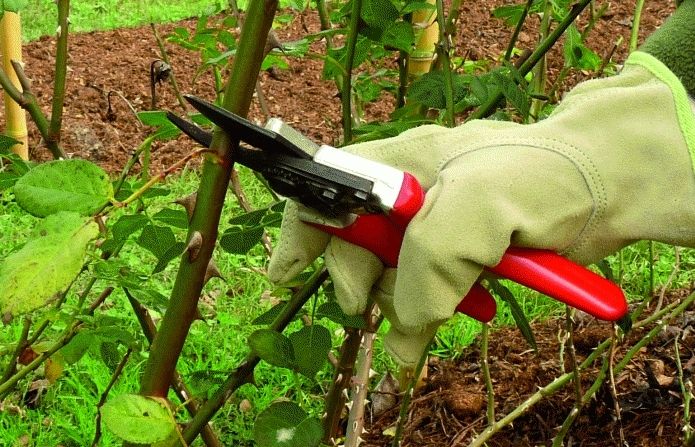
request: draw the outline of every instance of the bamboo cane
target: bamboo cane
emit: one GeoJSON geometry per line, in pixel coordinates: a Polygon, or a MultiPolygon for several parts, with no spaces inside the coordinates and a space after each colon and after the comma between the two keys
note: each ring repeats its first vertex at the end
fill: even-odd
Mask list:
{"type": "MultiPolygon", "coordinates": [[[[416,44],[408,59],[408,75],[409,79],[416,78],[424,74],[429,72],[435,55],[435,46],[439,38],[439,28],[435,9],[420,9],[412,13],[412,24],[414,33],[416,37],[416,44]]],[[[428,4],[435,6],[435,0],[426,0],[428,4]]]]}
{"type": "MultiPolygon", "coordinates": [[[[21,27],[19,14],[6,11],[0,21],[0,52],[2,55],[3,68],[10,78],[12,82],[17,88],[21,89],[19,81],[11,64],[12,59],[21,63],[22,57],[21,32],[21,27]]],[[[11,149],[23,159],[28,159],[28,136],[25,111],[5,92],[4,97],[6,120],[6,135],[20,142],[11,149]]]]}

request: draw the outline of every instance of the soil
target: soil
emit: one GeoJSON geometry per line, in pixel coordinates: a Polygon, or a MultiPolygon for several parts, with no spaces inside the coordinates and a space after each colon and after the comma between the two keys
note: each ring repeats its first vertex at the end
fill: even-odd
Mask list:
{"type": "MultiPolygon", "coordinates": [[[[149,66],[161,55],[150,27],[72,35],[62,145],[70,155],[95,161],[109,171],[117,173],[151,130],[139,124],[132,111],[150,110],[149,66]],[[107,96],[111,91],[112,113],[108,113],[107,96]]],[[[602,388],[583,410],[566,439],[569,445],[595,446],[620,445],[620,428],[630,446],[674,446],[680,443],[682,420],[682,399],[675,373],[673,340],[676,335],[682,336],[681,353],[686,376],[690,376],[695,366],[694,314],[690,311],[678,326],[668,326],[655,342],[644,348],[616,379],[617,404],[610,389],[602,388]],[[616,419],[615,406],[621,407],[621,420],[616,419]]],[[[457,361],[431,361],[426,386],[415,396],[408,417],[403,445],[432,446],[465,445],[475,434],[483,431],[486,399],[477,349],[464,352],[457,361]]],[[[259,83],[270,112],[317,141],[334,144],[340,140],[340,102],[333,83],[321,79],[322,62],[309,58],[288,58],[289,69],[263,72],[259,83]]],[[[561,374],[558,339],[562,321],[535,324],[538,352],[531,351],[522,336],[514,329],[495,330],[490,354],[490,368],[494,387],[498,419],[561,374]]],[[[490,15],[493,8],[510,1],[483,0],[463,3],[460,15],[464,20],[453,40],[457,55],[471,60],[496,59],[508,43],[512,31],[490,15]]],[[[550,399],[543,400],[487,444],[493,446],[523,446],[548,445],[574,404],[573,386],[569,386],[550,399]]],[[[634,2],[609,2],[606,12],[588,36],[588,45],[601,56],[621,64],[627,53],[634,2]]],[[[25,45],[26,74],[33,80],[32,88],[45,113],[49,113],[56,41],[50,37],[25,45]]],[[[200,62],[199,55],[167,42],[166,48],[181,91],[212,99],[214,93],[213,77],[208,71],[194,77],[200,62]]],[[[182,137],[153,145],[152,172],[168,167],[196,147],[189,139],[182,137]]],[[[610,336],[610,325],[587,320],[574,336],[580,361],[602,340],[610,336]]],[[[315,13],[296,14],[291,22],[275,30],[280,41],[290,41],[320,29],[315,13]]],[[[652,32],[674,10],[671,0],[646,1],[640,32],[641,39],[652,32]]],[[[394,424],[398,410],[391,410],[371,419],[363,446],[390,446],[391,439],[382,432],[394,424]]],[[[365,121],[386,120],[393,109],[393,99],[384,94],[380,100],[366,106],[365,121]]],[[[158,87],[158,108],[181,111],[170,85],[165,83],[158,87]]],[[[519,48],[534,48],[538,17],[531,17],[519,36],[519,48]]],[[[41,160],[49,157],[35,128],[30,129],[31,158],[41,160]]],[[[553,84],[563,63],[561,47],[549,52],[549,81],[553,84]]],[[[559,88],[560,93],[595,74],[573,70],[559,88]]],[[[195,19],[158,27],[158,32],[165,37],[177,26],[195,28],[195,19]]],[[[590,386],[597,371],[595,367],[582,375],[584,391],[590,386]]],[[[249,117],[258,121],[265,120],[256,98],[249,117]]],[[[322,52],[321,43],[314,43],[315,51],[322,52]]],[[[643,335],[643,331],[634,331],[632,339],[643,335]]]]}

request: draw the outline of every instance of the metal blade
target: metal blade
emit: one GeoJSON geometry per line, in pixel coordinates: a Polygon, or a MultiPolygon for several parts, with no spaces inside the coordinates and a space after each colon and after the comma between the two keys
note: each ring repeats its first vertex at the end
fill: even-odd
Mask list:
{"type": "Polygon", "coordinates": [[[205,147],[209,147],[212,140],[212,133],[202,129],[195,124],[186,120],[175,114],[169,111],[167,111],[166,115],[169,120],[188,136],[201,145],[205,147]]]}
{"type": "Polygon", "coordinates": [[[185,99],[202,114],[215,124],[221,128],[231,136],[247,143],[255,147],[271,153],[282,154],[304,159],[311,159],[311,155],[305,152],[300,148],[279,134],[256,125],[245,119],[211,103],[200,98],[190,95],[184,95],[185,99]]]}

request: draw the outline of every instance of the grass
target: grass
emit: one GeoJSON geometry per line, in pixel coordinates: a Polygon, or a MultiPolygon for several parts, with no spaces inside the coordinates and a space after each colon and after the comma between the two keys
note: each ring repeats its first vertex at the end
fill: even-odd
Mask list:
{"type": "MultiPolygon", "coordinates": [[[[75,32],[84,32],[145,25],[151,22],[158,23],[165,23],[202,15],[215,13],[226,7],[227,2],[223,0],[72,0],[71,5],[71,30],[75,32]]],[[[21,11],[24,41],[32,41],[46,35],[53,35],[56,29],[57,17],[57,9],[53,0],[29,0],[27,7],[21,11]]]]}

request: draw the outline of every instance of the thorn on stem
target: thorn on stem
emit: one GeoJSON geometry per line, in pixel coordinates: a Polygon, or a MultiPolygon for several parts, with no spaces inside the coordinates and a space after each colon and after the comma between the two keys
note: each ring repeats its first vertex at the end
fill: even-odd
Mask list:
{"type": "Polygon", "coordinates": [[[196,260],[198,256],[203,243],[203,236],[199,231],[195,231],[192,235],[185,250],[188,252],[189,260],[192,262],[196,260]]]}

